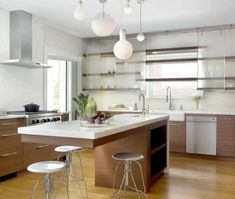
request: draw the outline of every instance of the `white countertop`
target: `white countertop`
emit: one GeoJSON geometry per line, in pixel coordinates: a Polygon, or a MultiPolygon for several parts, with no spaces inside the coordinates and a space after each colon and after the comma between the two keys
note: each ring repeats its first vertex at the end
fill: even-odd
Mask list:
{"type": "Polygon", "coordinates": [[[0,120],[3,119],[12,119],[21,118],[25,118],[25,116],[23,115],[0,115],[0,120]]]}
{"type": "Polygon", "coordinates": [[[103,127],[80,127],[80,121],[76,120],[74,121],[64,122],[48,123],[37,125],[25,127],[18,128],[18,134],[29,135],[53,136],[58,137],[74,138],[89,139],[95,139],[99,138],[118,133],[124,131],[139,127],[153,123],[167,119],[168,119],[168,115],[153,115],[147,114],[149,115],[131,114],[122,114],[113,116],[110,122],[110,125],[103,127]]]}

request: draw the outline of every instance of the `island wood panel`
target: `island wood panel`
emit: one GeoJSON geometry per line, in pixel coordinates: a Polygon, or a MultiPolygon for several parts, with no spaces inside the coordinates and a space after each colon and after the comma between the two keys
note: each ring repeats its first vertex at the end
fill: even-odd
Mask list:
{"type": "Polygon", "coordinates": [[[235,157],[235,118],[232,116],[218,116],[217,119],[217,156],[234,157],[235,157]]]}
{"type": "Polygon", "coordinates": [[[186,151],[186,127],[185,122],[181,122],[171,121],[169,123],[169,129],[170,151],[172,152],[176,152],[185,153],[186,151]]]}
{"type": "MultiPolygon", "coordinates": [[[[151,177],[151,169],[152,167],[150,159],[151,159],[151,149],[150,144],[151,140],[151,130],[156,129],[161,127],[165,127],[166,135],[167,133],[167,120],[162,121],[158,122],[141,127],[122,132],[126,137],[115,139],[115,141],[109,142],[105,144],[95,148],[95,163],[96,161],[95,168],[96,172],[95,177],[95,183],[97,186],[108,187],[112,187],[113,183],[113,179],[115,171],[115,167],[119,161],[113,160],[112,158],[112,154],[122,152],[130,152],[139,153],[143,154],[145,158],[139,162],[142,166],[146,190],[148,191],[151,183],[155,180],[159,173],[151,177]]],[[[133,173],[137,184],[141,191],[142,190],[142,186],[143,187],[141,179],[140,172],[136,164],[133,169],[133,173]]],[[[117,185],[120,185],[121,179],[123,176],[123,167],[121,167],[118,173],[117,185]]],[[[168,156],[168,150],[165,155],[168,156]]],[[[154,162],[153,164],[158,164],[158,162],[154,162]]],[[[165,142],[166,146],[167,146],[167,141],[165,142]]],[[[156,161],[161,161],[160,159],[156,161]]],[[[164,171],[162,170],[160,173],[164,171]]]]}
{"type": "MultiPolygon", "coordinates": [[[[122,161],[113,160],[112,157],[113,154],[121,152],[128,152],[139,153],[144,155],[144,159],[139,161],[143,168],[143,172],[145,183],[145,187],[148,187],[149,177],[149,170],[150,170],[148,162],[149,160],[149,145],[148,138],[149,134],[148,129],[144,128],[138,128],[129,131],[135,131],[135,134],[106,144],[95,148],[95,163],[96,161],[95,168],[96,171],[95,176],[95,182],[96,186],[108,187],[112,187],[115,170],[116,165],[122,161]]],[[[140,175],[140,171],[138,169],[137,165],[133,163],[133,175],[136,181],[137,186],[141,188],[141,191],[143,186],[140,175]]],[[[120,186],[123,175],[124,168],[122,163],[119,169],[116,181],[116,188],[120,186]]],[[[131,180],[130,181],[130,185],[133,187],[131,180]]]]}

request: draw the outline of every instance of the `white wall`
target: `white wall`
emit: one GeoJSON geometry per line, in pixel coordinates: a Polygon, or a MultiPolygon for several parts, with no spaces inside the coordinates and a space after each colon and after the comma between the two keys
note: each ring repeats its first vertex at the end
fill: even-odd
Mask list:
{"type": "MultiPolygon", "coordinates": [[[[18,67],[0,65],[0,109],[11,110],[22,110],[22,105],[32,102],[40,104],[41,108],[45,108],[44,89],[44,74],[42,69],[29,69],[18,67]]],[[[53,28],[40,23],[40,20],[33,18],[33,58],[37,61],[42,62],[45,56],[45,48],[53,49],[59,52],[62,52],[68,56],[78,59],[82,53],[82,40],[74,36],[64,33],[53,28]]],[[[0,8],[0,60],[4,60],[9,59],[9,11],[0,8]]]]}

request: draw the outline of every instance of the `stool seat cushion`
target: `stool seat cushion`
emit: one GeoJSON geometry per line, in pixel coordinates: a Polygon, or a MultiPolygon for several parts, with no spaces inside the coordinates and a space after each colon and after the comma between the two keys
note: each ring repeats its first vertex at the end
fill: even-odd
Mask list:
{"type": "Polygon", "coordinates": [[[122,153],[116,153],[112,155],[112,158],[116,160],[127,161],[135,161],[143,159],[145,157],[141,154],[137,153],[124,152],[122,153]]]}
{"type": "Polygon", "coordinates": [[[51,173],[63,171],[66,169],[67,165],[66,163],[59,161],[44,161],[40,162],[34,163],[28,166],[27,169],[29,171],[35,173],[51,173]]]}
{"type": "Polygon", "coordinates": [[[55,148],[55,150],[56,152],[67,153],[81,150],[82,148],[83,147],[75,146],[71,146],[67,145],[69,146],[59,146],[55,148]]]}

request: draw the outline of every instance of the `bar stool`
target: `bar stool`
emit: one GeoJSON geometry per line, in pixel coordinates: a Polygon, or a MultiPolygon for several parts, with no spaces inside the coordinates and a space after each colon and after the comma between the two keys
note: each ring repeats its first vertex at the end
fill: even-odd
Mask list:
{"type": "Polygon", "coordinates": [[[69,195],[66,183],[63,179],[58,177],[52,176],[52,173],[61,172],[65,171],[66,169],[66,165],[64,162],[56,161],[44,161],[40,162],[34,163],[28,166],[27,169],[29,171],[35,173],[45,174],[44,178],[38,181],[35,185],[33,190],[32,199],[36,198],[35,197],[35,193],[37,188],[40,183],[44,182],[44,199],[50,199],[53,197],[54,189],[54,182],[57,181],[62,183],[65,185],[67,194],[67,198],[69,199],[69,195]]]}
{"type": "MultiPolygon", "coordinates": [[[[84,184],[85,190],[85,194],[83,194],[82,188],[80,185],[80,189],[82,196],[82,198],[88,198],[86,182],[84,178],[84,174],[83,169],[81,158],[79,152],[81,149],[82,151],[82,147],[76,146],[59,146],[54,149],[57,152],[63,153],[64,154],[66,158],[65,162],[67,166],[67,188],[69,191],[69,182],[79,182],[77,183],[83,182],[84,184]],[[79,156],[78,157],[80,165],[81,172],[81,176],[76,176],[71,173],[72,171],[72,154],[75,153],[79,156]]],[[[59,155],[58,159],[60,157],[59,155]]]]}
{"type": "Polygon", "coordinates": [[[138,199],[140,199],[140,194],[144,194],[145,198],[148,198],[147,194],[145,193],[146,191],[143,174],[142,167],[138,161],[144,158],[145,157],[141,154],[137,153],[130,153],[127,152],[123,153],[116,153],[112,155],[112,157],[114,160],[123,161],[116,165],[115,170],[113,185],[113,189],[115,188],[116,182],[117,173],[120,165],[123,163],[124,165],[124,173],[119,189],[115,190],[113,193],[112,197],[119,199],[122,188],[123,186],[124,192],[124,198],[126,198],[126,192],[127,188],[128,188],[136,192],[138,199]],[[142,181],[143,185],[143,191],[139,190],[137,187],[132,171],[133,163],[135,163],[138,167],[140,171],[142,181]],[[130,178],[132,182],[134,186],[135,187],[131,187],[129,184],[130,178]]]}

